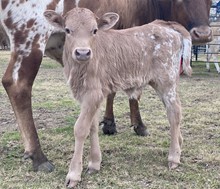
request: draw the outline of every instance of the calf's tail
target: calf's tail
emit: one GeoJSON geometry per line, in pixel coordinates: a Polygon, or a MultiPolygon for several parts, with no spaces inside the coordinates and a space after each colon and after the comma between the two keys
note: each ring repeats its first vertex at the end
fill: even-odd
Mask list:
{"type": "Polygon", "coordinates": [[[183,40],[182,55],[182,67],[183,71],[186,75],[191,76],[192,72],[192,69],[190,65],[191,59],[191,51],[192,43],[191,38],[190,36],[184,37],[186,36],[183,36],[183,40]]]}

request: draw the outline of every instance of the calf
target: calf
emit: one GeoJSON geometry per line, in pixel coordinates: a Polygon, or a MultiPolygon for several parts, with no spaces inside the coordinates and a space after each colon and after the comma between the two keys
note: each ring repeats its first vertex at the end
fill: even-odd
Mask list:
{"type": "Polygon", "coordinates": [[[147,25],[124,30],[108,30],[115,25],[120,17],[115,13],[106,13],[99,20],[94,13],[87,9],[83,8],[76,8],[72,10],[63,18],[58,14],[53,11],[46,11],[44,14],[48,21],[56,27],[65,30],[66,34],[66,38],[63,55],[64,72],[71,89],[74,97],[80,102],[81,110],[79,117],[74,125],[75,145],[74,154],[71,161],[68,175],[67,176],[67,186],[73,187],[81,180],[83,147],[86,138],[89,134],[91,138],[91,147],[88,168],[89,172],[100,170],[101,156],[98,135],[98,114],[101,103],[107,95],[120,90],[124,90],[131,99],[139,99],[141,95],[143,88],[148,84],[154,88],[162,100],[166,108],[168,118],[171,128],[171,142],[168,159],[170,169],[176,168],[180,162],[180,159],[182,138],[180,130],[181,112],[181,106],[177,91],[177,84],[181,68],[180,64],[182,56],[183,62],[183,70],[187,75],[191,74],[190,60],[191,46],[191,39],[190,35],[185,28],[175,22],[155,21],[147,25]]]}

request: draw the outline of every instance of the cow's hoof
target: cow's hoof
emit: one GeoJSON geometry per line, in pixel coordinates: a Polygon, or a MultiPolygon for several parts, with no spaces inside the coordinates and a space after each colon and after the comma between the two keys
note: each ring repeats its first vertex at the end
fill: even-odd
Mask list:
{"type": "Polygon", "coordinates": [[[150,134],[148,133],[147,130],[146,126],[142,125],[133,125],[135,133],[140,136],[146,136],[150,134]]]}
{"type": "Polygon", "coordinates": [[[48,172],[52,172],[54,169],[54,165],[49,161],[48,160],[44,154],[43,153],[39,153],[37,156],[36,154],[34,155],[29,152],[25,152],[23,157],[25,160],[30,159],[32,160],[33,166],[33,170],[35,171],[48,172]]]}
{"type": "Polygon", "coordinates": [[[168,166],[170,170],[175,169],[178,167],[179,163],[170,162],[169,161],[168,166]]]}
{"type": "Polygon", "coordinates": [[[51,162],[47,161],[48,162],[45,162],[41,164],[36,167],[33,168],[37,171],[46,172],[52,172],[54,170],[54,166],[51,162]]]}
{"type": "Polygon", "coordinates": [[[116,126],[114,119],[113,120],[111,119],[104,118],[104,119],[101,123],[100,121],[100,125],[104,134],[107,135],[112,135],[117,133],[116,126]]]}

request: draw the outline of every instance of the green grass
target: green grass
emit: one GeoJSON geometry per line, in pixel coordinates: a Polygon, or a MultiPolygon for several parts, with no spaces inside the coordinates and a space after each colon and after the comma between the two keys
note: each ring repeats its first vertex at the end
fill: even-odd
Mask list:
{"type": "Polygon", "coordinates": [[[196,61],[198,62],[193,61],[192,63],[193,73],[194,76],[199,76],[206,77],[204,76],[211,77],[217,77],[220,75],[217,72],[213,62],[210,62],[210,68],[211,72],[208,72],[206,69],[206,67],[205,62],[201,61],[196,61]]]}
{"type": "Polygon", "coordinates": [[[41,69],[54,69],[62,67],[61,65],[56,62],[55,62],[51,59],[47,57],[44,57],[44,60],[42,64],[41,65],[41,69]]]}
{"type": "MultiPolygon", "coordinates": [[[[100,142],[103,160],[100,172],[94,175],[89,175],[85,174],[86,166],[88,162],[89,144],[89,140],[86,141],[84,152],[84,169],[82,177],[82,182],[78,185],[77,189],[198,189],[220,189],[220,94],[220,76],[214,72],[214,67],[210,73],[206,72],[204,63],[193,63],[193,68],[194,72],[192,78],[182,77],[180,78],[179,92],[182,104],[182,108],[183,118],[181,124],[181,128],[184,139],[182,150],[181,165],[175,170],[169,171],[167,164],[168,150],[170,143],[169,125],[166,116],[165,110],[162,103],[151,88],[147,87],[143,94],[140,103],[140,110],[145,124],[147,125],[150,136],[146,137],[137,137],[130,126],[128,99],[123,93],[118,93],[115,102],[115,112],[118,134],[113,136],[104,136],[100,127],[100,142]]],[[[64,183],[70,161],[73,154],[74,141],[73,130],[73,126],[79,114],[79,106],[77,102],[73,100],[63,75],[61,66],[46,58],[45,57],[34,85],[32,97],[34,117],[43,151],[56,167],[52,173],[33,172],[31,161],[23,159],[23,146],[20,135],[15,126],[16,125],[9,121],[14,119],[13,113],[6,113],[10,107],[7,96],[2,86],[0,85],[1,104],[0,105],[0,116],[4,115],[5,118],[0,117],[0,120],[6,120],[6,127],[0,134],[0,189],[61,189],[65,188],[64,183]]],[[[8,54],[0,52],[0,76],[2,76],[8,59],[8,54]]],[[[102,109],[102,117],[104,110],[104,103],[102,109]]],[[[1,122],[0,128],[5,123],[1,122]]]]}

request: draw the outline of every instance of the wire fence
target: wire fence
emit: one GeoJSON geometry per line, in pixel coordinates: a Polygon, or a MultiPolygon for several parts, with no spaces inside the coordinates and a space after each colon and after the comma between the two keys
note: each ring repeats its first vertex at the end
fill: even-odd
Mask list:
{"type": "Polygon", "coordinates": [[[209,57],[214,57],[211,55],[217,56],[217,62],[220,63],[218,56],[220,53],[220,22],[216,22],[215,24],[211,23],[211,25],[213,33],[213,40],[209,43],[205,45],[203,45],[193,46],[191,55],[192,53],[191,61],[194,62],[198,61],[206,63],[207,61],[210,63],[216,63],[216,59],[211,58],[209,57]]]}

